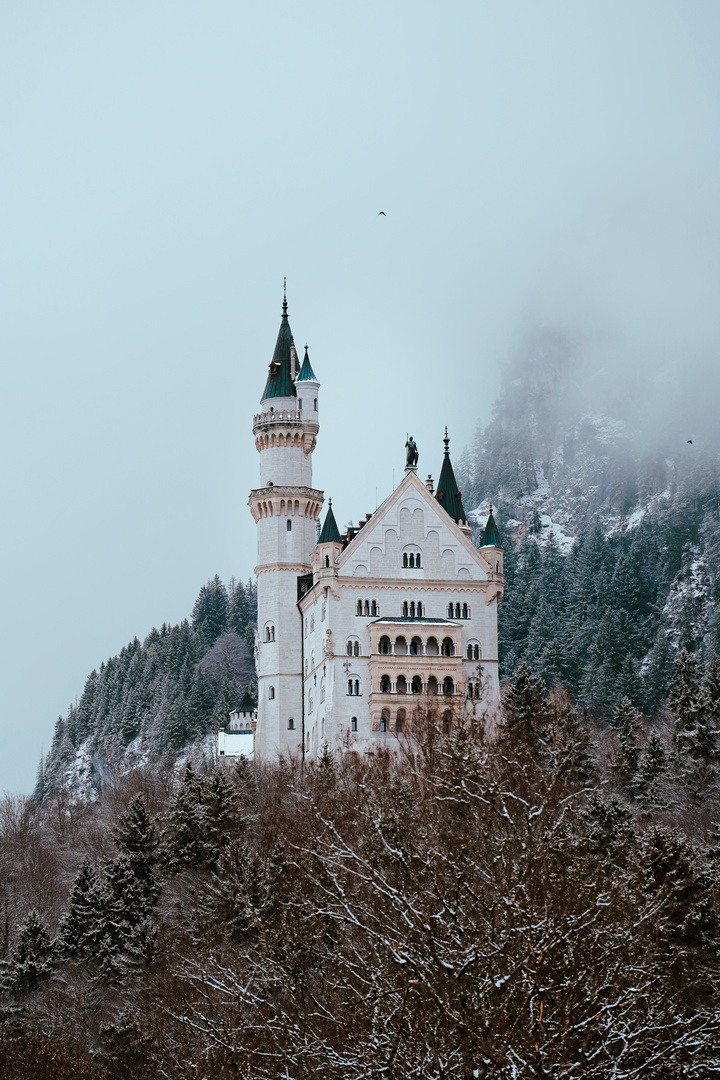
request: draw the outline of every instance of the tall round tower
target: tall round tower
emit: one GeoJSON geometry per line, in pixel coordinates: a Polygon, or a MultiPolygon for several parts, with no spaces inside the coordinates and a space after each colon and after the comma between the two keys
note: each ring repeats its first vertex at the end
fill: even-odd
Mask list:
{"type": "Polygon", "coordinates": [[[261,403],[261,412],[254,417],[253,431],[260,458],[260,487],[250,492],[249,505],[257,526],[258,546],[257,582],[258,624],[256,639],[256,663],[258,679],[258,716],[255,744],[256,756],[275,759],[281,753],[300,754],[302,747],[303,674],[302,669],[302,621],[297,605],[299,576],[312,573],[311,552],[316,543],[318,520],[323,502],[323,492],[312,488],[312,456],[319,428],[318,397],[319,384],[311,368],[306,347],[304,363],[300,367],[288,319],[287,302],[284,297],[281,324],[261,403]]]}

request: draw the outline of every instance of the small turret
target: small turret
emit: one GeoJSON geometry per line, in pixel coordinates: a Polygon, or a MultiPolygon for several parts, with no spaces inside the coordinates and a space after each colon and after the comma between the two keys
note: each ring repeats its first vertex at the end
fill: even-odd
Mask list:
{"type": "Polygon", "coordinates": [[[272,359],[270,363],[266,385],[262,397],[261,402],[274,398],[296,398],[296,393],[294,382],[294,366],[293,361],[294,343],[292,333],[289,325],[287,299],[284,291],[281,323],[272,359]]]}
{"type": "Polygon", "coordinates": [[[495,574],[503,575],[503,550],[501,536],[490,505],[489,514],[479,549],[488,562],[495,574]]]}
{"type": "Polygon", "coordinates": [[[461,493],[458,489],[449,455],[449,439],[446,426],[444,440],[444,458],[437,486],[436,499],[466,535],[471,535],[471,529],[466,517],[462,501],[461,493]]]}
{"type": "Polygon", "coordinates": [[[332,500],[329,498],[327,514],[316,546],[312,553],[312,562],[314,581],[337,576],[336,560],[342,551],[342,542],[332,507],[332,500]]]}

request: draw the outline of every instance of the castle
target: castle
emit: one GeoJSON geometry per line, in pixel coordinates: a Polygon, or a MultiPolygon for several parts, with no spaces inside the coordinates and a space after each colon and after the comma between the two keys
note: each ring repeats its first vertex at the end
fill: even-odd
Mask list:
{"type": "Polygon", "coordinates": [[[255,757],[272,761],[283,755],[313,759],[324,745],[345,745],[366,753],[391,744],[420,704],[431,705],[446,726],[459,714],[494,716],[499,700],[496,606],[504,591],[503,550],[491,509],[480,548],[475,548],[452,468],[446,430],[444,455],[436,492],[430,476],[424,484],[417,476],[417,450],[410,436],[403,480],[377,510],[341,536],[330,502],[318,536],[324,494],[312,485],[312,456],[319,430],[319,385],[306,350],[302,364],[297,356],[284,299],[279,333],[253,431],[260,458],[260,486],[250,493],[249,504],[258,531],[256,668],[258,676],[258,712],[255,736],[255,757]]]}

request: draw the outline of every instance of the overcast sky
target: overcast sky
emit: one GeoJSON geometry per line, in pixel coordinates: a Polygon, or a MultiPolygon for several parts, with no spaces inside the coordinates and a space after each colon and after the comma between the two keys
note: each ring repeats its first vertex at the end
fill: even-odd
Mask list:
{"type": "Polygon", "coordinates": [[[0,683],[0,789],[29,791],[57,717],[81,693],[87,674],[136,635],[188,616],[200,585],[213,575],[248,577],[255,566],[255,535],[246,499],[259,474],[251,427],[279,326],[283,276],[287,275],[290,321],[298,346],[307,344],[321,387],[321,428],[314,464],[314,483],[331,496],[340,525],[373,509],[400,479],[408,430],[419,444],[421,476],[439,472],[445,423],[456,457],[489,414],[503,361],[536,323],[564,324],[593,340],[599,363],[678,386],[696,372],[706,410],[717,402],[702,380],[718,366],[720,5],[686,0],[525,2],[244,3],[239,0],[27,3],[0,6],[0,280],[3,662],[0,683]]]}

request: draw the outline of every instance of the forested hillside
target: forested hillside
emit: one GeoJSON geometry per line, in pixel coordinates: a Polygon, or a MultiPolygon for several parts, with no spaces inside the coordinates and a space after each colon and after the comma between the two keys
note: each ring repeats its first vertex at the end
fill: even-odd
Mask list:
{"type": "Polygon", "coordinates": [[[256,592],[254,583],[231,582],[227,588],[217,576],[201,588],[189,621],[152,630],[142,643],[136,638],[91,674],[77,703],[58,719],[50,752],[40,766],[35,795],[38,802],[64,784],[83,797],[100,787],[103,777],[142,764],[157,764],[166,759],[172,761],[185,746],[201,741],[206,734],[226,725],[229,712],[244,701],[255,700],[256,684],[252,651],[256,618],[256,592]]]}
{"type": "Polygon", "coordinates": [[[705,666],[720,647],[720,456],[707,440],[690,441],[660,424],[649,434],[650,425],[621,407],[616,386],[609,391],[585,385],[589,377],[581,369],[573,341],[547,333],[537,336],[508,368],[490,424],[479,430],[473,447],[463,455],[457,471],[466,505],[479,507],[474,516],[480,526],[492,501],[505,544],[506,593],[499,614],[501,675],[508,677],[524,659],[551,685],[559,681],[571,687],[580,702],[608,717],[624,695],[651,714],[666,694],[673,659],[682,647],[697,655],[705,666]]]}

